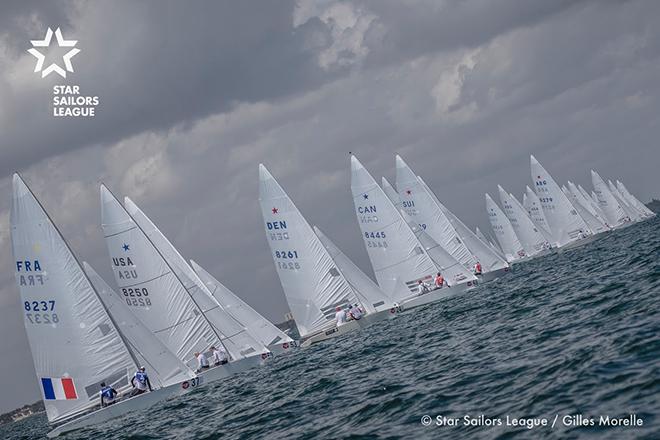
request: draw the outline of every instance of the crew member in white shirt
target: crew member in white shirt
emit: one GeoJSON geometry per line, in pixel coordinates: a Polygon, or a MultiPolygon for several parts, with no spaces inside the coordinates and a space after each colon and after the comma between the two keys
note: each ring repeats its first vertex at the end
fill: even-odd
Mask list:
{"type": "Polygon", "coordinates": [[[198,364],[197,373],[199,373],[210,368],[208,359],[207,358],[204,353],[202,353],[196,352],[194,355],[197,360],[198,364]]]}
{"type": "Polygon", "coordinates": [[[346,323],[347,318],[345,309],[344,311],[341,306],[337,306],[336,309],[335,320],[336,318],[337,327],[338,327],[346,323]]]}
{"type": "Polygon", "coordinates": [[[210,348],[212,355],[212,359],[211,359],[215,367],[216,366],[222,365],[228,363],[228,356],[226,352],[223,347],[220,347],[220,349],[216,348],[215,346],[211,346],[210,348]]]}

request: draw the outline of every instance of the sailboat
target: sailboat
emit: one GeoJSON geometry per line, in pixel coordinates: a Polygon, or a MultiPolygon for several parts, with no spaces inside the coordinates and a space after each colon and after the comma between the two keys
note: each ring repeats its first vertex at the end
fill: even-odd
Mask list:
{"type": "MultiPolygon", "coordinates": [[[[16,262],[16,276],[23,304],[26,331],[49,423],[57,425],[47,436],[54,437],[66,432],[101,423],[115,417],[147,408],[157,402],[186,392],[199,385],[200,381],[192,371],[167,352],[141,351],[129,342],[127,337],[100,300],[98,293],[61,234],[33,194],[18,174],[14,174],[10,222],[13,254],[16,262]],[[148,371],[154,391],[129,398],[123,398],[112,405],[100,409],[100,384],[104,382],[123,393],[130,389],[130,378],[142,363],[159,366],[148,371]]],[[[143,334],[147,341],[150,335],[143,334]]]]}
{"type": "Polygon", "coordinates": [[[192,268],[203,282],[215,299],[222,305],[226,312],[240,322],[245,323],[251,334],[265,346],[271,352],[276,355],[289,351],[298,346],[298,342],[293,339],[265,318],[221,283],[208,272],[194,261],[190,260],[192,268]]]}
{"type": "Polygon", "coordinates": [[[168,261],[172,254],[165,255],[123,206],[105,186],[101,185],[102,226],[116,281],[124,298],[134,314],[171,351],[192,369],[196,368],[196,353],[207,353],[212,346],[223,346],[230,355],[230,363],[203,371],[198,375],[208,382],[218,380],[259,365],[268,355],[267,351],[255,352],[254,347],[246,347],[247,332],[242,331],[237,334],[223,334],[220,330],[225,315],[217,304],[212,302],[207,294],[188,278],[184,276],[180,268],[174,268],[168,261]]]}
{"type": "Polygon", "coordinates": [[[259,199],[265,226],[265,230],[276,269],[289,306],[301,335],[302,345],[304,347],[357,330],[376,321],[388,318],[397,311],[393,303],[383,296],[384,310],[379,310],[358,291],[355,283],[351,284],[324,244],[304,218],[293,202],[264,165],[259,164],[259,199]],[[365,313],[361,319],[348,321],[338,326],[335,317],[335,310],[357,304],[365,313]]]}
{"type": "Polygon", "coordinates": [[[598,204],[606,216],[609,224],[610,225],[615,228],[630,224],[632,220],[626,213],[612,194],[607,186],[599,174],[593,170],[591,170],[591,175],[595,196],[598,200],[598,204]]]}
{"type": "Polygon", "coordinates": [[[435,194],[420,176],[416,176],[419,183],[423,191],[431,196],[434,206],[438,207],[456,233],[458,239],[462,240],[468,250],[473,256],[474,260],[478,261],[482,267],[482,273],[477,276],[479,282],[487,282],[493,280],[502,276],[509,271],[509,265],[505,259],[498,251],[491,249],[491,245],[481,239],[444,205],[440,201],[435,194]]]}
{"type": "Polygon", "coordinates": [[[631,193],[628,190],[625,186],[621,181],[617,180],[616,183],[617,187],[626,199],[641,212],[646,216],[646,218],[654,217],[656,214],[647,207],[638,199],[631,193]]]}
{"type": "Polygon", "coordinates": [[[512,194],[508,193],[498,184],[498,190],[504,213],[511,224],[528,257],[535,257],[548,254],[551,250],[551,244],[544,236],[534,224],[520,203],[515,198],[512,194]]]}
{"type": "Polygon", "coordinates": [[[175,272],[176,276],[183,282],[186,289],[200,306],[207,319],[214,329],[222,338],[222,342],[233,360],[237,360],[258,355],[263,359],[269,358],[269,352],[265,345],[255,338],[250,328],[227,312],[224,306],[220,304],[197,274],[189,265],[185,259],[158,228],[130,198],[125,197],[124,204],[127,211],[175,272]]]}
{"type": "Polygon", "coordinates": [[[477,237],[483,242],[489,245],[490,249],[503,259],[506,259],[502,251],[491,236],[486,237],[486,236],[477,225],[474,232],[477,237]]]}
{"type": "Polygon", "coordinates": [[[351,155],[351,186],[357,219],[362,232],[363,240],[379,286],[390,297],[398,299],[398,304],[405,308],[411,308],[439,300],[462,292],[476,284],[477,278],[450,255],[419,227],[403,210],[399,210],[391,198],[397,197],[392,188],[389,195],[377,183],[356,157],[351,155]],[[428,292],[420,291],[420,284],[432,282],[437,273],[442,273],[449,287],[432,290],[428,292]]]}
{"type": "MultiPolygon", "coordinates": [[[[596,219],[601,226],[595,225],[595,229],[592,225],[592,230],[597,233],[612,230],[599,207],[591,199],[586,193],[572,182],[568,180],[568,190],[576,202],[582,206],[596,219]]],[[[587,218],[584,215],[585,221],[587,218]]]]}
{"type": "Polygon", "coordinates": [[[634,207],[628,203],[618,189],[611,180],[608,180],[607,184],[610,191],[620,205],[633,222],[642,221],[643,217],[639,211],[634,207]]]}
{"type": "Polygon", "coordinates": [[[553,178],[537,160],[532,154],[530,160],[532,181],[540,203],[551,230],[557,247],[567,249],[584,244],[592,240],[593,233],[581,216],[553,178]]]}
{"type": "Polygon", "coordinates": [[[608,229],[605,224],[592,214],[590,210],[585,207],[579,198],[572,193],[566,186],[562,185],[561,189],[564,193],[569,199],[580,216],[584,219],[586,223],[593,232],[595,234],[604,232],[608,229]]]}
{"type": "Polygon", "coordinates": [[[526,257],[527,255],[509,220],[498,206],[486,192],[485,197],[487,214],[496,238],[503,250],[506,258],[509,263],[517,262],[526,257]]]}

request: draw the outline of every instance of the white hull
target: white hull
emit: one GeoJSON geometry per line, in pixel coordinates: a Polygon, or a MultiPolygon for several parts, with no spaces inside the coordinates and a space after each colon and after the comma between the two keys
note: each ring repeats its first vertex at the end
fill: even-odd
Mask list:
{"type": "Polygon", "coordinates": [[[557,249],[558,252],[560,253],[583,246],[594,241],[598,238],[598,234],[594,234],[582,239],[573,241],[557,249]]]}
{"type": "Polygon", "coordinates": [[[158,402],[181,395],[203,385],[219,380],[225,379],[233,375],[262,365],[265,360],[261,355],[256,355],[206,370],[200,373],[196,379],[186,381],[158,389],[148,393],[117,402],[117,403],[95,411],[58,426],[47,434],[50,439],[67,432],[98,424],[122,415],[147,408],[158,402]]]}
{"type": "Polygon", "coordinates": [[[281,355],[283,354],[290,353],[295,350],[295,348],[299,347],[300,345],[299,341],[291,341],[282,343],[278,343],[267,346],[267,349],[275,356],[281,355]]]}
{"type": "Polygon", "coordinates": [[[462,293],[471,288],[467,286],[467,283],[463,283],[452,287],[446,287],[434,290],[424,294],[415,296],[405,300],[401,303],[400,308],[405,311],[451,297],[462,293]]]}
{"type": "Polygon", "coordinates": [[[58,426],[47,434],[48,438],[56,437],[64,433],[90,426],[99,424],[109,420],[126,414],[145,409],[157,403],[183,394],[192,390],[201,384],[201,381],[191,380],[161,388],[153,391],[120,401],[114,404],[84,415],[58,426]]]}
{"type": "Polygon", "coordinates": [[[338,337],[350,332],[365,328],[376,322],[377,322],[392,318],[403,308],[392,308],[370,313],[365,315],[359,320],[351,320],[340,326],[331,328],[322,332],[313,335],[304,340],[301,344],[301,347],[307,347],[313,344],[330,339],[338,337]]]}
{"type": "Polygon", "coordinates": [[[485,272],[480,275],[476,275],[480,283],[485,283],[494,280],[503,276],[510,272],[510,268],[508,267],[503,268],[488,272],[485,272]]]}

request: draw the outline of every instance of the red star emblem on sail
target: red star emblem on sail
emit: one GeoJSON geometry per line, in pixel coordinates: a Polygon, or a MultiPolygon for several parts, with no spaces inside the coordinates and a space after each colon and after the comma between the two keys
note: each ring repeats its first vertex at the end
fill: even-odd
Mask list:
{"type": "Polygon", "coordinates": [[[279,213],[278,212],[278,208],[274,207],[272,209],[272,213],[275,214],[279,213]]]}

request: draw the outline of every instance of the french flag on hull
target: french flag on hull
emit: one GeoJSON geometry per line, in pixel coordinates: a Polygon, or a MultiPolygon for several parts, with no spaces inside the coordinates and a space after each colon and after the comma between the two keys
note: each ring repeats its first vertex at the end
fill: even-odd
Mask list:
{"type": "Polygon", "coordinates": [[[78,398],[73,379],[69,377],[63,378],[41,378],[41,381],[45,400],[74,400],[78,398]]]}

